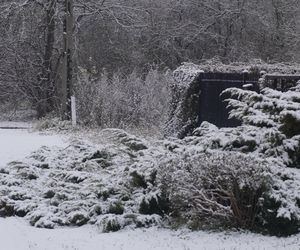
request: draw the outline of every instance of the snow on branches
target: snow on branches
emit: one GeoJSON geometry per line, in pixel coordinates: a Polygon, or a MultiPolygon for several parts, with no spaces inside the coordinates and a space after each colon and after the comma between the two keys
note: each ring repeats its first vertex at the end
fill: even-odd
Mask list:
{"type": "Polygon", "coordinates": [[[212,228],[237,225],[237,226],[247,228],[252,228],[258,213],[259,204],[261,195],[267,188],[269,182],[265,172],[269,165],[264,162],[240,153],[226,152],[217,151],[208,153],[192,154],[189,152],[178,154],[168,159],[163,163],[160,177],[162,185],[162,188],[170,200],[173,212],[172,217],[178,219],[178,217],[184,220],[193,228],[212,228]]]}
{"type": "MultiPolygon", "coordinates": [[[[294,120],[291,122],[300,123],[300,118],[299,114],[300,106],[300,96],[299,85],[295,88],[286,92],[275,90],[268,88],[263,89],[260,94],[255,92],[236,88],[230,88],[224,91],[222,95],[230,95],[230,98],[226,99],[228,106],[231,110],[230,115],[231,118],[236,118],[246,124],[262,127],[273,127],[285,130],[285,127],[289,125],[287,120],[294,120]]],[[[292,134],[288,136],[294,135],[292,134]]]]}

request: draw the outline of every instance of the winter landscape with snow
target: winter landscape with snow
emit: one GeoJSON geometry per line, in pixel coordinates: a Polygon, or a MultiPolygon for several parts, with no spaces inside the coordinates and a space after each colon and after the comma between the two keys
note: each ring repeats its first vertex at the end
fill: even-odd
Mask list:
{"type": "MultiPolygon", "coordinates": [[[[6,249],[203,249],[299,249],[299,201],[300,179],[299,168],[295,167],[299,159],[299,127],[289,123],[299,124],[299,85],[286,92],[282,92],[265,88],[260,94],[235,88],[225,90],[231,92],[232,99],[228,99],[228,104],[234,106],[230,115],[243,119],[243,125],[232,128],[219,128],[205,121],[190,135],[180,139],[174,137],[156,138],[136,136],[121,129],[87,129],[83,127],[73,128],[70,123],[49,119],[33,123],[19,122],[1,122],[1,161],[0,176],[1,210],[1,232],[2,242],[6,249]],[[268,114],[275,106],[277,111],[268,114]]],[[[195,72],[190,77],[182,76],[192,82],[195,72]]],[[[191,72],[189,68],[183,70],[187,75],[191,72]]]]}
{"type": "Polygon", "coordinates": [[[222,0],[1,0],[0,5],[0,250],[247,250],[300,250],[300,0],[268,0],[264,1],[222,0]]]}
{"type": "MultiPolygon", "coordinates": [[[[27,130],[0,130],[1,140],[1,194],[9,185],[12,190],[6,192],[11,199],[10,204],[21,210],[35,207],[30,216],[22,217],[8,217],[0,219],[0,229],[2,248],[8,250],[22,249],[26,250],[55,249],[84,249],[88,250],[107,249],[191,249],[299,249],[300,236],[296,235],[286,238],[280,238],[272,236],[265,236],[245,231],[229,230],[225,232],[209,232],[201,231],[193,232],[186,228],[177,229],[165,228],[159,222],[160,218],[144,216],[139,218],[142,223],[152,219],[154,224],[151,228],[138,228],[131,225],[117,232],[103,233],[102,225],[97,220],[97,216],[93,215],[87,225],[77,227],[76,223],[84,223],[79,220],[71,222],[69,217],[78,215],[90,217],[88,207],[90,206],[94,213],[97,208],[107,206],[97,196],[96,192],[102,189],[92,190],[98,175],[105,180],[98,182],[103,183],[106,190],[116,188],[116,184],[122,180],[127,181],[123,170],[127,160],[124,153],[124,159],[119,158],[117,162],[123,161],[124,166],[115,168],[112,174],[102,175],[99,171],[86,170],[81,174],[79,170],[65,169],[50,162],[61,157],[57,164],[64,162],[68,164],[80,155],[77,151],[83,148],[88,151],[83,153],[84,157],[89,156],[104,149],[108,144],[112,154],[115,148],[126,151],[126,146],[113,140],[120,131],[105,131],[106,142],[96,143],[80,141],[80,135],[74,140],[72,136],[57,134],[53,132],[47,133],[34,132],[27,130]],[[54,210],[55,206],[50,205],[51,199],[44,196],[51,189],[59,195],[69,195],[68,201],[64,200],[59,213],[54,210]],[[12,160],[16,170],[20,166],[19,174],[27,176],[19,179],[15,176],[3,175],[4,168],[10,173],[12,160]],[[63,186],[57,180],[49,179],[53,184],[47,182],[47,177],[51,172],[57,176],[64,176],[65,182],[63,186]],[[44,157],[43,164],[50,164],[50,168],[43,171],[35,166],[40,162],[34,156],[40,155],[40,161],[44,157]],[[27,183],[29,173],[36,174],[40,181],[32,180],[27,183]],[[37,220],[37,216],[41,218],[39,222],[41,228],[32,227],[32,220],[37,220]],[[54,226],[60,220],[67,225],[73,225],[68,227],[54,226]],[[80,179],[89,178],[90,180],[81,182],[76,189],[76,182],[80,179]],[[23,184],[13,184],[14,180],[23,184]],[[17,194],[24,198],[16,198],[17,194]],[[11,184],[3,185],[4,181],[11,184]],[[73,210],[73,215],[69,210],[73,210]]],[[[137,191],[135,201],[141,200],[151,194],[145,195],[137,191]]],[[[136,213],[133,203],[133,208],[128,207],[128,216],[136,213]]],[[[126,216],[115,217],[123,223],[126,216]]],[[[0,123],[1,125],[10,126],[11,123],[0,123]]],[[[0,200],[8,201],[9,197],[0,200]]],[[[113,203],[118,196],[112,198],[113,203]]],[[[142,162],[150,159],[143,158],[142,162]]],[[[105,218],[111,217],[116,215],[109,215],[105,218]]],[[[81,220],[85,217],[78,216],[81,220]]],[[[159,152],[156,147],[155,152],[159,152]]],[[[92,166],[96,162],[91,162],[92,166]]]]}

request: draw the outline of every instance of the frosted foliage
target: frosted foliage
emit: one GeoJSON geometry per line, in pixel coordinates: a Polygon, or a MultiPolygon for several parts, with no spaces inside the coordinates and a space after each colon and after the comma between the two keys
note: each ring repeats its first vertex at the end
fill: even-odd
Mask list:
{"type": "Polygon", "coordinates": [[[232,153],[216,151],[216,152],[197,154],[190,154],[190,152],[179,154],[168,159],[163,163],[160,176],[163,188],[167,194],[171,202],[174,212],[184,219],[193,227],[215,227],[218,225],[232,225],[236,224],[242,227],[249,227],[253,226],[255,216],[257,216],[255,208],[258,206],[259,198],[268,182],[268,178],[265,174],[268,168],[268,165],[251,157],[238,153],[232,153]]]}
{"type": "Polygon", "coordinates": [[[291,153],[299,147],[295,142],[295,137],[287,139],[279,133],[278,140],[274,140],[273,134],[279,131],[272,128],[262,128],[246,125],[240,127],[219,129],[215,126],[205,122],[190,136],[180,140],[171,138],[160,141],[151,141],[131,135],[122,130],[116,129],[103,130],[101,135],[109,139],[105,145],[98,146],[80,141],[72,141],[68,147],[42,147],[21,162],[13,162],[0,168],[0,216],[21,216],[37,227],[80,226],[86,224],[96,224],[103,232],[116,231],[125,227],[147,227],[153,225],[167,225],[184,221],[192,228],[220,228],[234,226],[253,229],[259,221],[266,223],[270,221],[260,211],[275,214],[275,220],[282,218],[292,222],[299,218],[300,182],[299,169],[287,167],[287,160],[293,161],[291,153]],[[268,208],[263,205],[271,199],[278,202],[278,206],[268,208]]]}
{"type": "Polygon", "coordinates": [[[298,232],[300,225],[300,176],[299,161],[300,135],[288,138],[276,128],[260,127],[245,125],[234,128],[219,128],[207,122],[203,122],[199,128],[195,130],[193,135],[180,140],[165,142],[167,147],[173,154],[171,158],[165,161],[165,181],[173,205],[178,206],[180,211],[184,211],[185,219],[197,218],[196,223],[203,222],[205,227],[210,223],[205,223],[205,219],[214,225],[231,221],[231,225],[239,221],[243,221],[240,225],[251,227],[251,223],[236,219],[233,215],[232,207],[228,205],[224,207],[210,203],[215,197],[209,191],[222,180],[227,184],[222,187],[227,190],[233,179],[225,179],[229,176],[236,176],[235,183],[241,183],[244,177],[249,188],[247,194],[258,195],[258,203],[252,204],[252,208],[259,207],[261,212],[256,215],[252,214],[248,215],[246,220],[255,216],[255,226],[259,226],[274,234],[283,235],[298,232]],[[197,207],[193,198],[197,197],[196,192],[204,192],[201,197],[208,197],[209,203],[200,202],[201,206],[197,207]],[[208,177],[213,185],[208,188],[203,186],[208,177]],[[210,204],[212,206],[208,209],[203,204],[210,204]],[[278,232],[273,232],[273,228],[278,228],[278,232]],[[220,216],[217,220],[218,215],[224,215],[223,220],[220,216]],[[199,220],[201,214],[204,219],[199,220]],[[210,217],[215,218],[214,223],[210,217]],[[292,226],[292,229],[285,229],[292,226]],[[196,175],[194,171],[198,171],[196,175]]]}
{"type": "Polygon", "coordinates": [[[273,156],[280,160],[286,165],[291,167],[300,168],[300,159],[299,155],[300,151],[300,142],[299,138],[300,134],[300,97],[299,84],[297,86],[285,92],[278,91],[268,88],[263,89],[261,95],[255,92],[242,90],[235,88],[229,89],[223,92],[223,94],[228,94],[232,97],[228,99],[227,98],[228,106],[231,109],[230,116],[241,120],[244,125],[236,130],[252,125],[256,127],[257,134],[255,137],[261,136],[261,140],[256,140],[254,151],[255,151],[269,157],[273,156]]]}
{"type": "Polygon", "coordinates": [[[261,94],[251,91],[244,90],[236,88],[231,88],[224,91],[223,94],[230,94],[231,98],[227,99],[228,106],[231,110],[230,117],[234,117],[240,120],[245,124],[254,125],[260,127],[271,127],[280,128],[284,123],[285,118],[292,117],[296,122],[300,122],[299,116],[300,104],[300,97],[299,84],[294,89],[284,92],[279,91],[268,88],[263,89],[261,94]]]}
{"type": "Polygon", "coordinates": [[[187,85],[193,81],[195,77],[197,77],[200,73],[207,72],[212,72],[235,73],[250,73],[254,72],[258,73],[263,72],[285,74],[300,74],[300,65],[298,64],[291,65],[281,64],[280,63],[276,64],[267,64],[263,62],[258,60],[254,60],[249,63],[245,63],[239,62],[228,64],[224,64],[216,58],[212,58],[214,59],[207,60],[202,63],[198,64],[188,63],[184,63],[178,68],[174,71],[174,75],[176,82],[180,85],[187,85]]]}
{"type": "Polygon", "coordinates": [[[200,73],[204,72],[201,66],[191,63],[184,63],[183,65],[176,69],[173,73],[173,75],[177,85],[188,86],[200,73]]]}
{"type": "Polygon", "coordinates": [[[162,73],[157,70],[152,70],[148,72],[144,78],[135,72],[132,73],[127,76],[117,72],[110,76],[105,72],[99,76],[94,75],[81,68],[78,81],[76,86],[79,122],[86,125],[97,125],[106,128],[123,128],[160,129],[163,125],[167,117],[169,101],[169,86],[173,81],[169,73],[162,73]]]}
{"type": "Polygon", "coordinates": [[[42,147],[22,162],[12,162],[0,169],[0,216],[18,216],[25,217],[33,226],[49,228],[72,225],[79,226],[87,223],[96,224],[104,231],[116,231],[126,226],[139,227],[161,224],[161,211],[139,213],[141,202],[146,207],[149,200],[157,200],[160,195],[159,189],[154,185],[155,179],[155,163],[161,153],[157,148],[149,148],[146,142],[121,130],[110,130],[105,131],[112,137],[112,144],[97,147],[80,141],[74,141],[66,148],[42,147]]]}

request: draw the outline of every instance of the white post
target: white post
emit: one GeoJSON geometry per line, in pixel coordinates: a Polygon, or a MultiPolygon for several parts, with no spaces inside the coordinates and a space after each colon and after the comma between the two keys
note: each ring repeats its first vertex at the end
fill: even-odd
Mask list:
{"type": "Polygon", "coordinates": [[[71,96],[71,111],[72,125],[74,128],[77,124],[77,120],[76,111],[76,103],[75,96],[71,96]]]}

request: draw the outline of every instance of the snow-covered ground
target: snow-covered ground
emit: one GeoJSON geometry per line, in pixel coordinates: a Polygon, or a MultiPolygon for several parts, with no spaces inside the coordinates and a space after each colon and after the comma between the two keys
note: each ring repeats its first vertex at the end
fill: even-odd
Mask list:
{"type": "Polygon", "coordinates": [[[122,231],[114,233],[100,233],[94,226],[85,226],[78,228],[67,228],[51,230],[52,229],[40,229],[28,226],[21,218],[9,218],[7,219],[0,219],[0,235],[1,249],[6,250],[102,250],[191,250],[215,250],[219,249],[252,250],[256,249],[273,250],[279,249],[292,250],[299,250],[300,244],[299,237],[283,238],[267,237],[254,234],[238,233],[232,233],[228,234],[222,233],[191,232],[175,231],[153,228],[128,231],[122,231]]]}
{"type": "MultiPolygon", "coordinates": [[[[0,218],[0,249],[7,250],[61,250],[65,249],[76,250],[141,250],[139,249],[164,250],[172,249],[179,250],[220,249],[281,249],[300,250],[300,235],[287,238],[280,238],[264,236],[248,233],[218,233],[179,231],[174,231],[166,229],[151,228],[149,229],[125,230],[114,233],[102,234],[96,226],[91,225],[75,228],[66,228],[50,230],[48,229],[40,229],[29,226],[27,222],[21,218],[0,218]]],[[[0,130],[0,165],[6,164],[7,162],[25,157],[34,150],[44,145],[49,146],[53,145],[65,147],[67,140],[56,135],[45,135],[37,133],[32,133],[25,130],[0,130]]]]}
{"type": "MultiPolygon", "coordinates": [[[[22,129],[0,129],[0,166],[1,166],[9,162],[9,161],[18,160],[28,156],[28,154],[42,146],[50,146],[54,145],[58,146],[62,146],[67,145],[61,137],[54,135],[48,135],[37,133],[31,133],[26,130],[22,129]]],[[[4,123],[0,123],[0,127],[2,125],[6,127],[20,127],[28,126],[28,124],[4,123]]]]}

